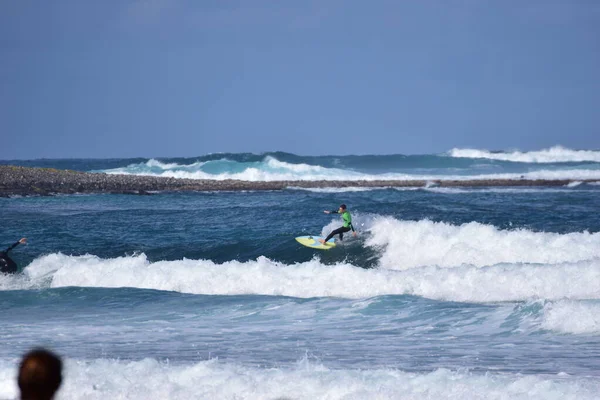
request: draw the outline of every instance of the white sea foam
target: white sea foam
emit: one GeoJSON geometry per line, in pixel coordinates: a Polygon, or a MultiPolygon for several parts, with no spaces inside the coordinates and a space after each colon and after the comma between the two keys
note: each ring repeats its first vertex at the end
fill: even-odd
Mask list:
{"type": "Polygon", "coordinates": [[[462,189],[469,193],[496,193],[501,194],[505,193],[518,194],[541,193],[567,193],[580,192],[583,190],[573,190],[567,186],[562,187],[495,187],[471,189],[462,189]]]}
{"type": "Polygon", "coordinates": [[[583,301],[563,300],[555,302],[549,302],[544,305],[542,320],[541,324],[542,328],[562,333],[581,334],[600,334],[600,303],[597,301],[583,301]]]}
{"type": "Polygon", "coordinates": [[[206,164],[205,162],[199,162],[183,165],[176,163],[165,163],[155,159],[151,159],[146,162],[138,164],[133,164],[126,167],[122,167],[109,170],[105,172],[112,174],[131,174],[135,175],[140,174],[145,174],[152,175],[161,174],[166,171],[181,169],[191,171],[196,170],[206,164]]]}
{"type": "Polygon", "coordinates": [[[286,189],[292,190],[307,191],[317,193],[332,193],[355,192],[364,192],[378,190],[385,190],[390,188],[388,187],[335,187],[313,188],[309,188],[297,187],[291,186],[286,189]]]}
{"type": "Polygon", "coordinates": [[[471,265],[479,267],[503,263],[531,263],[554,264],[596,259],[600,259],[600,233],[577,232],[565,234],[538,232],[523,229],[515,230],[501,230],[493,226],[474,222],[458,225],[427,220],[415,221],[403,221],[390,217],[375,217],[366,223],[366,228],[371,235],[367,236],[366,245],[384,249],[379,262],[382,267],[393,269],[407,269],[424,266],[454,267],[464,265],[471,265]]]}
{"type": "Polygon", "coordinates": [[[535,163],[581,162],[589,161],[596,162],[600,162],[600,151],[586,150],[574,150],[559,146],[555,146],[550,148],[537,151],[523,152],[518,151],[508,152],[491,152],[486,150],[470,149],[464,149],[454,148],[448,154],[453,157],[478,158],[516,162],[535,163]]]}
{"type": "Polygon", "coordinates": [[[389,173],[378,175],[355,173],[349,171],[328,169],[323,167],[316,167],[327,171],[314,173],[278,172],[265,171],[259,168],[247,168],[243,172],[212,174],[201,171],[190,172],[186,171],[165,171],[160,173],[144,172],[139,173],[131,172],[106,171],[110,174],[121,174],[155,176],[178,178],[216,180],[271,181],[316,181],[320,180],[343,181],[363,180],[370,181],[380,180],[384,181],[389,180],[421,181],[446,180],[462,181],[471,180],[593,180],[600,179],[600,170],[573,169],[569,170],[543,170],[524,173],[508,173],[473,175],[432,175],[389,173]]]}
{"type": "Polygon", "coordinates": [[[579,186],[584,182],[578,181],[573,181],[566,185],[567,187],[571,188],[579,186]]]}
{"type": "Polygon", "coordinates": [[[494,187],[472,188],[443,187],[421,188],[416,189],[443,194],[459,194],[494,193],[502,194],[503,193],[519,194],[538,193],[567,193],[580,192],[583,190],[572,190],[571,187],[577,187],[578,185],[571,186],[568,184],[562,187],[494,187]]]}
{"type": "MultiPolygon", "coordinates": [[[[151,159],[144,164],[149,167],[153,167],[160,168],[166,170],[180,168],[181,166],[180,164],[174,163],[164,163],[160,161],[153,159],[151,159]]],[[[202,165],[205,163],[197,162],[187,165],[186,166],[186,167],[191,168],[197,167],[202,165]]]]}
{"type": "Polygon", "coordinates": [[[459,194],[470,193],[473,191],[471,190],[459,188],[441,187],[426,187],[422,189],[433,193],[450,194],[459,194]]]}
{"type": "MultiPolygon", "coordinates": [[[[190,364],[176,365],[147,358],[140,361],[92,360],[66,359],[63,384],[58,393],[59,399],[224,399],[305,400],[322,399],[338,400],[363,399],[404,399],[408,400],[425,399],[484,399],[488,400],[523,399],[596,399],[600,389],[600,383],[597,379],[576,377],[563,374],[544,376],[487,373],[483,374],[441,369],[428,373],[413,373],[392,369],[355,370],[343,369],[332,370],[321,365],[302,360],[293,368],[261,368],[211,360],[190,364]]],[[[2,360],[0,366],[0,398],[15,398],[19,395],[16,383],[16,363],[2,360]]]]}
{"type": "Polygon", "coordinates": [[[583,190],[573,190],[566,185],[561,187],[482,187],[473,188],[465,187],[398,187],[394,187],[390,189],[401,191],[416,191],[420,190],[434,193],[447,194],[466,194],[489,193],[496,193],[500,194],[507,193],[514,194],[543,193],[558,193],[556,192],[566,193],[579,192],[583,190]]]}
{"type": "Polygon", "coordinates": [[[316,259],[306,262],[288,265],[260,257],[256,260],[244,262],[234,261],[217,264],[209,260],[148,261],[145,255],[103,259],[93,256],[68,256],[60,254],[51,254],[36,259],[25,269],[22,277],[0,276],[0,290],[11,290],[47,287],[129,287],[212,295],[237,295],[246,294],[284,296],[303,298],[321,297],[366,298],[384,295],[415,295],[433,299],[472,302],[518,301],[536,299],[600,299],[600,260],[548,265],[516,264],[500,264],[489,267],[462,266],[453,268],[425,267],[401,271],[381,268],[364,269],[345,263],[325,265],[316,259]]]}

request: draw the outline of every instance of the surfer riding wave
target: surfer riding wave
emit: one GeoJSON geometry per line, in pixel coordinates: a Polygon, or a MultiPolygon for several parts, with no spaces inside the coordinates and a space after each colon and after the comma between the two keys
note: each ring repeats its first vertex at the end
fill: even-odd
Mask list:
{"type": "Polygon", "coordinates": [[[351,230],[352,230],[354,236],[358,235],[352,224],[352,218],[345,204],[341,204],[338,210],[334,210],[330,211],[326,210],[323,212],[326,214],[334,213],[332,214],[341,214],[342,219],[343,223],[342,227],[336,229],[330,232],[328,236],[324,239],[319,239],[320,243],[324,244],[334,236],[339,234],[340,241],[343,240],[343,234],[351,230]]]}

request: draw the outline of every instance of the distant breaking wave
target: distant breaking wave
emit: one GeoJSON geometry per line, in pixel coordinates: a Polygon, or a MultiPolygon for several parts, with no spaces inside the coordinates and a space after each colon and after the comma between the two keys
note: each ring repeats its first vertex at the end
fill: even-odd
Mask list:
{"type": "Polygon", "coordinates": [[[563,180],[600,180],[600,165],[580,165],[576,167],[568,168],[547,164],[543,169],[535,168],[514,168],[475,164],[462,165],[448,164],[447,160],[453,159],[441,156],[414,156],[410,165],[403,165],[407,158],[398,158],[396,167],[384,156],[386,165],[375,169],[376,162],[371,160],[368,166],[358,163],[355,156],[336,157],[324,157],[320,161],[323,165],[308,164],[314,159],[305,162],[291,161],[281,161],[270,154],[261,159],[248,161],[225,158],[202,161],[198,160],[184,160],[190,163],[166,162],[154,159],[121,167],[96,171],[112,174],[155,176],[185,179],[264,181],[312,181],[325,180],[329,181],[384,180],[462,180],[483,179],[488,180],[505,179],[509,180],[528,179],[563,180]]]}
{"type": "Polygon", "coordinates": [[[363,179],[363,174],[332,168],[326,168],[321,166],[302,163],[296,164],[280,161],[271,156],[267,156],[261,161],[240,162],[227,159],[221,159],[182,165],[174,163],[165,163],[152,159],[144,163],[130,165],[126,167],[102,171],[111,174],[145,175],[178,178],[220,180],[230,179],[252,181],[312,180],[363,179]]]}
{"type": "Polygon", "coordinates": [[[559,146],[555,146],[550,148],[537,151],[525,152],[516,151],[512,152],[492,152],[485,150],[453,148],[449,153],[450,156],[460,158],[474,158],[526,163],[553,163],[576,162],[583,162],[587,161],[596,162],[600,162],[600,151],[588,150],[573,150],[559,146]]]}

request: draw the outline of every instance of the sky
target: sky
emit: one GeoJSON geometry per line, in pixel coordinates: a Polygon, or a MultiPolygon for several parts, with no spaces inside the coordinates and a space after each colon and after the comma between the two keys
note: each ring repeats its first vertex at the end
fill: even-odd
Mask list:
{"type": "Polygon", "coordinates": [[[456,147],[495,150],[537,150],[559,145],[575,149],[600,149],[600,0],[384,0],[362,1],[314,0],[299,1],[103,0],[0,0],[0,159],[166,157],[191,157],[211,153],[284,151],[303,155],[342,154],[427,154],[444,152],[456,147]]]}

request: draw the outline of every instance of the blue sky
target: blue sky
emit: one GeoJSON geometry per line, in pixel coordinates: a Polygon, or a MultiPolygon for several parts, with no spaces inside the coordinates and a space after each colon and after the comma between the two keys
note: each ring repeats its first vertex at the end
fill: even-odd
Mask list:
{"type": "Polygon", "coordinates": [[[533,150],[558,145],[581,149],[600,149],[600,2],[596,0],[486,0],[313,1],[55,0],[0,0],[0,159],[151,157],[192,156],[215,152],[259,152],[279,150],[302,154],[415,154],[444,152],[454,147],[533,150]]]}

